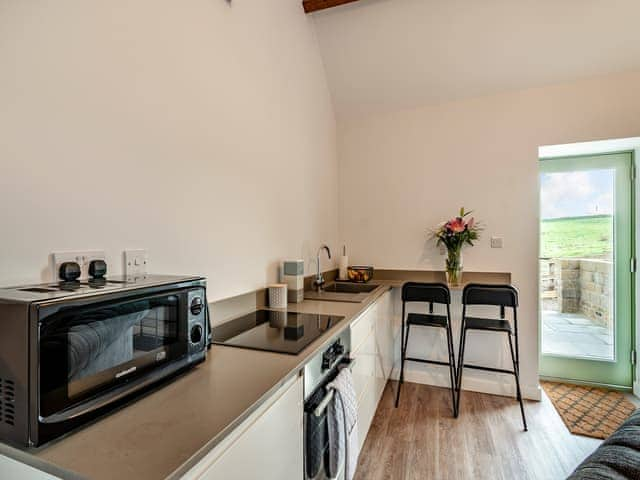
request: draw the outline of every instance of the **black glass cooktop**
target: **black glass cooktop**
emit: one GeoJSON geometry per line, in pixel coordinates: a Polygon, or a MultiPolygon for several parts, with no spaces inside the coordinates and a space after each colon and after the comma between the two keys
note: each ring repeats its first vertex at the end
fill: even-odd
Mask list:
{"type": "Polygon", "coordinates": [[[344,317],[338,316],[280,311],[260,310],[225,323],[212,329],[213,343],[223,345],[282,353],[297,354],[325,332],[344,319],[344,317]]]}

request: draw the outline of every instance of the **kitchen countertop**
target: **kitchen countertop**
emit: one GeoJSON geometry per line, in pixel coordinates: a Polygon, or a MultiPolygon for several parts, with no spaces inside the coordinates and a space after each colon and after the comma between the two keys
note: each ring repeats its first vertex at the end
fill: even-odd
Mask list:
{"type": "MultiPolygon", "coordinates": [[[[406,280],[439,281],[438,272],[392,271],[379,271],[372,282],[381,285],[360,303],[348,303],[329,301],[305,300],[298,304],[289,304],[288,311],[345,316],[343,320],[297,355],[290,355],[216,345],[212,346],[205,362],[140,399],[69,435],[37,449],[17,450],[0,443],[0,453],[64,479],[75,480],[86,478],[95,479],[134,478],[138,480],[155,479],[178,479],[200,460],[292,377],[300,372],[306,363],[382,295],[392,288],[401,286],[406,280]]],[[[510,279],[510,274],[475,274],[473,281],[493,282],[510,279]]]]}
{"type": "Polygon", "coordinates": [[[288,380],[299,373],[309,359],[327,345],[332,338],[350,325],[355,318],[387,291],[403,283],[396,280],[371,282],[381,284],[361,303],[349,303],[307,300],[298,304],[290,304],[288,310],[293,311],[339,315],[346,318],[296,356],[215,345],[209,351],[206,361],[163,387],[117,411],[63,438],[37,449],[18,451],[2,446],[0,453],[49,472],[54,475],[69,479],[88,478],[93,479],[134,478],[138,480],[172,478],[179,478],[201,459],[288,380]]]}

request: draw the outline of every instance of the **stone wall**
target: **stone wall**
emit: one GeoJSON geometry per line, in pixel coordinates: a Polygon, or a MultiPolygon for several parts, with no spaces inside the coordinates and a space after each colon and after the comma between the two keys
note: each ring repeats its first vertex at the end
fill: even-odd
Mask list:
{"type": "Polygon", "coordinates": [[[612,317],[612,300],[613,296],[612,287],[613,263],[608,260],[586,259],[553,259],[545,261],[541,271],[541,278],[543,285],[543,303],[546,299],[557,298],[555,304],[558,311],[565,313],[581,313],[598,325],[608,326],[612,317]]]}
{"type": "Polygon", "coordinates": [[[560,277],[557,271],[561,261],[554,259],[545,259],[540,261],[540,281],[542,304],[542,309],[547,310],[558,311],[558,282],[560,277]]]}
{"type": "Polygon", "coordinates": [[[611,320],[612,303],[613,297],[612,285],[613,267],[612,262],[601,260],[580,260],[580,311],[585,315],[599,324],[607,326],[611,320]]]}
{"type": "Polygon", "coordinates": [[[559,261],[560,265],[559,273],[560,277],[558,282],[559,292],[559,303],[560,311],[566,313],[578,313],[580,308],[580,260],[568,259],[564,259],[559,261]]]}

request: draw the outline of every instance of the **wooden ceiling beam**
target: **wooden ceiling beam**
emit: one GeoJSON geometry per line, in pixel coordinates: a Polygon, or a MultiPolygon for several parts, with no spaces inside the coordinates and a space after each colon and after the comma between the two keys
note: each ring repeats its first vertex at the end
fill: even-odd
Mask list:
{"type": "Polygon", "coordinates": [[[305,13],[309,13],[334,7],[349,3],[351,3],[360,0],[305,0],[302,2],[305,13]]]}

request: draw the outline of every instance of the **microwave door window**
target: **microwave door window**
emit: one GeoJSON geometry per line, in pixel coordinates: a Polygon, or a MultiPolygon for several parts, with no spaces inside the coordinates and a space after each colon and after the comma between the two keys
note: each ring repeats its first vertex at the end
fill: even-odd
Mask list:
{"type": "Polygon", "coordinates": [[[68,381],[73,382],[92,375],[108,370],[114,366],[123,364],[132,360],[134,355],[133,343],[132,339],[134,326],[142,321],[148,314],[150,309],[129,313],[119,314],[115,312],[101,311],[101,314],[115,314],[106,318],[93,320],[89,315],[85,322],[70,327],[67,334],[68,346],[68,381]]]}
{"type": "Polygon", "coordinates": [[[46,320],[41,328],[40,342],[41,356],[40,382],[41,386],[41,410],[46,414],[54,413],[102,389],[121,383],[158,364],[185,354],[184,342],[179,338],[179,300],[176,295],[127,302],[83,310],[71,309],[67,312],[61,311],[46,320]]]}

